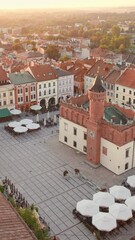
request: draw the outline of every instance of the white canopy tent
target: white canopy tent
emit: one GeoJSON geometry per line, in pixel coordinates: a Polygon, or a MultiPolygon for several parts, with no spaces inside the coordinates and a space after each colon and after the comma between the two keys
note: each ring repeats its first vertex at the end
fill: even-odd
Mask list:
{"type": "Polygon", "coordinates": [[[19,127],[15,127],[14,130],[13,128],[14,132],[19,133],[23,133],[27,132],[28,129],[27,128],[22,126],[17,126],[19,127]]]}
{"type": "Polygon", "coordinates": [[[16,109],[12,109],[11,111],[10,109],[10,113],[13,115],[20,115],[22,112],[20,110],[16,109]]]}
{"type": "Polygon", "coordinates": [[[82,200],[78,202],[77,201],[76,209],[81,215],[89,217],[90,216],[92,216],[99,212],[99,207],[95,202],[91,200],[84,199],[82,200]]]}
{"type": "Polygon", "coordinates": [[[117,223],[115,218],[109,213],[101,212],[98,213],[92,217],[92,223],[97,229],[101,231],[105,231],[109,232],[116,228],[117,227],[117,223]]]}
{"type": "Polygon", "coordinates": [[[113,216],[118,220],[126,221],[131,218],[132,218],[132,212],[130,208],[124,204],[116,203],[115,203],[109,207],[109,213],[113,216]]]}
{"type": "Polygon", "coordinates": [[[133,176],[128,176],[127,181],[127,182],[131,187],[135,188],[135,175],[131,175],[133,176]]]}
{"type": "Polygon", "coordinates": [[[21,122],[21,125],[26,125],[32,123],[34,121],[31,119],[23,119],[19,122],[21,122]]]}
{"type": "Polygon", "coordinates": [[[132,196],[128,198],[125,202],[125,203],[131,210],[135,211],[135,196],[132,196]]]}
{"type": "Polygon", "coordinates": [[[21,122],[13,121],[14,122],[10,122],[8,125],[9,127],[14,128],[20,126],[21,126],[21,122]]]}
{"type": "Polygon", "coordinates": [[[37,111],[41,110],[42,107],[39,105],[34,105],[29,108],[32,110],[37,111]]]}
{"type": "Polygon", "coordinates": [[[98,192],[93,195],[93,199],[95,203],[102,207],[108,207],[113,204],[114,204],[115,201],[114,196],[113,197],[110,193],[106,192],[102,192],[100,191],[98,192]]]}
{"type": "Polygon", "coordinates": [[[130,190],[123,186],[116,185],[112,186],[110,189],[109,187],[110,194],[112,194],[115,198],[116,199],[120,200],[124,200],[130,197],[131,195],[131,194],[130,190]]]}

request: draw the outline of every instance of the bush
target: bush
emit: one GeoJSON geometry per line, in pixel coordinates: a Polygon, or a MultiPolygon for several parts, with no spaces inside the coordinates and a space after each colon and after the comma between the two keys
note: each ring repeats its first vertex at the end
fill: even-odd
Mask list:
{"type": "Polygon", "coordinates": [[[0,185],[0,192],[4,193],[2,192],[4,192],[4,187],[0,185]]]}

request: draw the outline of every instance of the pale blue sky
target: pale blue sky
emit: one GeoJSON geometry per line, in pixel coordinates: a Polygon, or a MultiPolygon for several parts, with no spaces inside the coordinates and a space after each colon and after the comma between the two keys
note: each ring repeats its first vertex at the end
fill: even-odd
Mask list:
{"type": "Polygon", "coordinates": [[[70,8],[89,7],[108,7],[131,6],[135,6],[135,0],[67,0],[69,1],[63,0],[27,0],[29,1],[23,0],[0,0],[0,9],[7,9],[26,8],[70,8]]]}

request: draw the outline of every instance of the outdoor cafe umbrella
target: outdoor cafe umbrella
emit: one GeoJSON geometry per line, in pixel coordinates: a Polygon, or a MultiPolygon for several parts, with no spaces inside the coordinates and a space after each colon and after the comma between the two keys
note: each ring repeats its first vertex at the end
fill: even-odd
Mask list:
{"type": "Polygon", "coordinates": [[[101,231],[105,231],[109,232],[116,228],[117,227],[117,223],[115,218],[109,213],[101,212],[98,213],[92,217],[92,223],[97,229],[101,231]]]}
{"type": "Polygon", "coordinates": [[[112,194],[115,198],[116,199],[120,200],[124,200],[130,197],[131,195],[131,194],[130,190],[123,186],[115,185],[109,188],[110,194],[112,194]]]}
{"type": "Polygon", "coordinates": [[[25,126],[30,130],[33,130],[41,128],[40,127],[40,125],[36,123],[31,123],[25,126]]]}
{"type": "Polygon", "coordinates": [[[135,211],[135,196],[132,196],[128,198],[125,202],[125,203],[131,210],[135,211]]]}
{"type": "Polygon", "coordinates": [[[39,105],[34,105],[29,108],[32,110],[37,111],[41,110],[42,107],[39,105]]]}
{"type": "Polygon", "coordinates": [[[82,199],[84,200],[82,200],[78,202],[77,201],[76,208],[76,209],[81,215],[89,217],[94,215],[95,214],[99,212],[99,206],[92,200],[82,199]]]}
{"type": "Polygon", "coordinates": [[[14,122],[10,122],[8,125],[9,127],[14,128],[20,126],[21,126],[21,122],[13,121],[14,122]]]}
{"type": "Polygon", "coordinates": [[[17,109],[14,109],[10,110],[10,113],[13,115],[20,115],[21,113],[21,111],[17,109]]]}
{"type": "Polygon", "coordinates": [[[128,219],[132,218],[132,212],[130,208],[124,204],[116,203],[115,203],[109,207],[109,213],[114,216],[117,220],[127,221],[128,219]]]}
{"type": "Polygon", "coordinates": [[[27,132],[28,129],[27,128],[22,126],[17,126],[19,127],[15,127],[14,130],[13,128],[14,132],[19,133],[23,133],[27,132]]]}
{"type": "Polygon", "coordinates": [[[135,188],[135,175],[130,175],[132,176],[128,176],[127,181],[127,182],[131,187],[135,188]]]}
{"type": "Polygon", "coordinates": [[[106,192],[102,192],[100,191],[98,192],[93,195],[93,199],[95,203],[96,203],[101,207],[108,207],[113,204],[114,204],[115,201],[114,196],[113,197],[110,193],[106,192]]]}
{"type": "Polygon", "coordinates": [[[19,122],[21,122],[21,125],[26,125],[32,123],[34,121],[31,119],[23,119],[19,122]]]}

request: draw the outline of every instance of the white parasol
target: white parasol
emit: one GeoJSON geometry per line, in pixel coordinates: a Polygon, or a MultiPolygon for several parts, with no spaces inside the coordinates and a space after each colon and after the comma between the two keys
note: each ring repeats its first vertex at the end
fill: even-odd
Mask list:
{"type": "Polygon", "coordinates": [[[8,125],[9,127],[14,128],[20,126],[21,126],[21,122],[13,121],[14,122],[10,122],[8,125]]]}
{"type": "Polygon", "coordinates": [[[128,176],[127,181],[127,182],[131,187],[135,188],[135,175],[130,175],[132,176],[128,176]]]}
{"type": "Polygon", "coordinates": [[[109,188],[110,194],[111,194],[116,198],[114,199],[124,200],[130,197],[131,195],[131,194],[130,190],[123,186],[115,185],[113,187],[109,188]]]}
{"type": "Polygon", "coordinates": [[[90,200],[89,200],[83,199],[85,200],[82,200],[78,202],[77,201],[76,209],[81,215],[86,216],[92,216],[97,213],[99,212],[99,207],[94,201],[90,200]]]}
{"type": "Polygon", "coordinates": [[[15,127],[14,130],[13,128],[14,132],[19,133],[23,133],[27,132],[28,129],[27,128],[22,126],[17,126],[19,127],[15,127]]]}
{"type": "Polygon", "coordinates": [[[39,105],[34,105],[29,108],[32,110],[37,111],[41,110],[42,107],[39,105]]]}
{"type": "Polygon", "coordinates": [[[36,117],[36,123],[39,123],[39,114],[37,114],[36,117]]]}
{"type": "Polygon", "coordinates": [[[21,111],[17,109],[14,109],[10,110],[10,113],[13,115],[20,115],[21,113],[21,111]]]}
{"type": "Polygon", "coordinates": [[[132,218],[132,212],[130,208],[124,204],[116,203],[115,203],[109,207],[109,213],[113,216],[118,220],[126,221],[131,218],[132,218]]]}
{"type": "Polygon", "coordinates": [[[104,207],[108,207],[113,204],[114,204],[115,200],[113,196],[109,193],[107,192],[102,192],[100,191],[98,192],[93,195],[93,198],[94,202],[98,204],[99,206],[104,207]]]}
{"type": "Polygon", "coordinates": [[[32,123],[34,121],[31,119],[23,119],[19,122],[21,122],[21,125],[26,125],[32,123]]]}
{"type": "Polygon", "coordinates": [[[132,196],[128,198],[125,202],[125,203],[131,210],[135,211],[135,196],[132,196]]]}
{"type": "Polygon", "coordinates": [[[98,213],[92,217],[92,223],[97,229],[101,231],[105,231],[109,232],[116,228],[117,226],[116,220],[110,213],[100,212],[98,213]]]}
{"type": "Polygon", "coordinates": [[[36,123],[31,123],[25,126],[30,130],[39,129],[40,127],[40,125],[36,123]]]}

